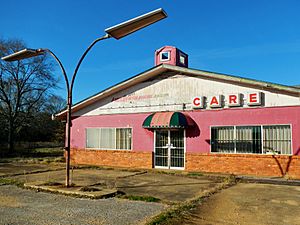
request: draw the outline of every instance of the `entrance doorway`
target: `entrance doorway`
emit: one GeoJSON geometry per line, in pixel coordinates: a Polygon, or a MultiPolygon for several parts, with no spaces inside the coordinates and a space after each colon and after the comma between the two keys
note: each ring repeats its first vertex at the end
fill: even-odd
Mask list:
{"type": "Polygon", "coordinates": [[[180,129],[176,130],[155,130],[155,141],[154,158],[154,162],[155,168],[176,169],[184,169],[185,163],[185,129],[180,129]]]}

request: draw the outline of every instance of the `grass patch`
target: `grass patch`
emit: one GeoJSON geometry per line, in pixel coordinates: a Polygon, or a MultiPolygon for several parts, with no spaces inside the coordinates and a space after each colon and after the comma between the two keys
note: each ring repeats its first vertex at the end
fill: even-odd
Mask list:
{"type": "Polygon", "coordinates": [[[85,186],[81,188],[80,187],[79,191],[88,192],[94,192],[101,191],[101,189],[93,187],[87,186],[85,186]]]}
{"type": "Polygon", "coordinates": [[[159,202],[162,201],[158,198],[156,198],[152,196],[141,196],[127,195],[123,195],[125,196],[120,196],[119,198],[131,200],[136,201],[152,202],[159,202]]]}
{"type": "Polygon", "coordinates": [[[34,148],[30,149],[26,148],[22,149],[18,149],[11,153],[3,153],[3,157],[1,158],[8,158],[6,159],[13,158],[35,158],[54,157],[63,157],[64,155],[64,149],[61,147],[43,147],[41,148],[34,148]]]}
{"type": "Polygon", "coordinates": [[[157,216],[150,222],[146,225],[150,225],[167,224],[178,224],[176,223],[171,223],[176,219],[180,218],[183,214],[192,209],[196,207],[196,204],[194,203],[185,203],[187,204],[178,205],[169,210],[165,211],[167,212],[162,213],[157,216]],[[172,222],[170,221],[173,220],[172,222]]]}
{"type": "Polygon", "coordinates": [[[53,162],[58,163],[63,162],[65,161],[64,156],[64,149],[61,147],[52,147],[50,148],[48,147],[46,148],[23,149],[16,150],[12,153],[3,154],[2,159],[0,159],[0,163],[22,162],[25,163],[44,163],[48,164],[53,162]]]}
{"type": "Polygon", "coordinates": [[[9,178],[0,178],[0,186],[3,185],[14,185],[19,187],[23,187],[24,186],[24,182],[19,181],[9,178]]]}
{"type": "Polygon", "coordinates": [[[232,174],[230,175],[225,177],[223,180],[224,185],[226,185],[235,184],[237,181],[236,176],[232,174]]]}
{"type": "Polygon", "coordinates": [[[174,175],[180,174],[181,172],[182,171],[178,172],[172,171],[158,170],[154,170],[156,171],[151,171],[151,172],[159,174],[174,175]]]}
{"type": "Polygon", "coordinates": [[[78,169],[84,169],[99,170],[114,170],[117,168],[111,167],[100,166],[94,165],[83,165],[75,167],[78,169]]]}
{"type": "Polygon", "coordinates": [[[187,176],[194,177],[204,176],[203,175],[202,173],[195,172],[191,172],[187,174],[187,176]]]}

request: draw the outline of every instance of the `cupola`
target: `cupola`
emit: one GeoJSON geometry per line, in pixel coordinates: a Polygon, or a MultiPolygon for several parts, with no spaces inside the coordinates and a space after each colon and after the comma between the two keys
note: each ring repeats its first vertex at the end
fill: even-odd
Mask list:
{"type": "Polygon", "coordinates": [[[188,55],[177,48],[172,46],[165,46],[155,51],[155,66],[162,64],[167,64],[184,67],[188,67],[188,55]]]}

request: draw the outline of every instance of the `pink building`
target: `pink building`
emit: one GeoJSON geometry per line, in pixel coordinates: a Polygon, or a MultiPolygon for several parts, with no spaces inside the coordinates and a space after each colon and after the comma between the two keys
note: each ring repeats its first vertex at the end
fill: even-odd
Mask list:
{"type": "MultiPolygon", "coordinates": [[[[174,169],[205,172],[215,172],[263,176],[287,176],[293,178],[300,178],[300,88],[281,85],[217,73],[188,68],[188,55],[174,47],[166,46],[155,52],[155,67],[150,69],[99,93],[73,106],[72,114],[71,147],[71,159],[73,163],[125,167],[163,169],[174,169]]],[[[63,117],[67,112],[63,111],[58,116],[63,117]]]]}

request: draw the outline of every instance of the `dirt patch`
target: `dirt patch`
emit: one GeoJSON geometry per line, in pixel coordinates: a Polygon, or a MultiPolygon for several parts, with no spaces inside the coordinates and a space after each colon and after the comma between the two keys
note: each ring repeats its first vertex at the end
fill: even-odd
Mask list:
{"type": "Polygon", "coordinates": [[[8,207],[13,208],[20,207],[21,205],[19,199],[15,197],[11,196],[0,196],[0,207],[8,207]]]}
{"type": "Polygon", "coordinates": [[[169,221],[169,224],[206,224],[204,225],[213,224],[258,224],[262,225],[277,224],[300,224],[300,187],[298,186],[275,185],[265,184],[239,184],[223,191],[212,196],[180,220],[174,221],[169,221]]]}

